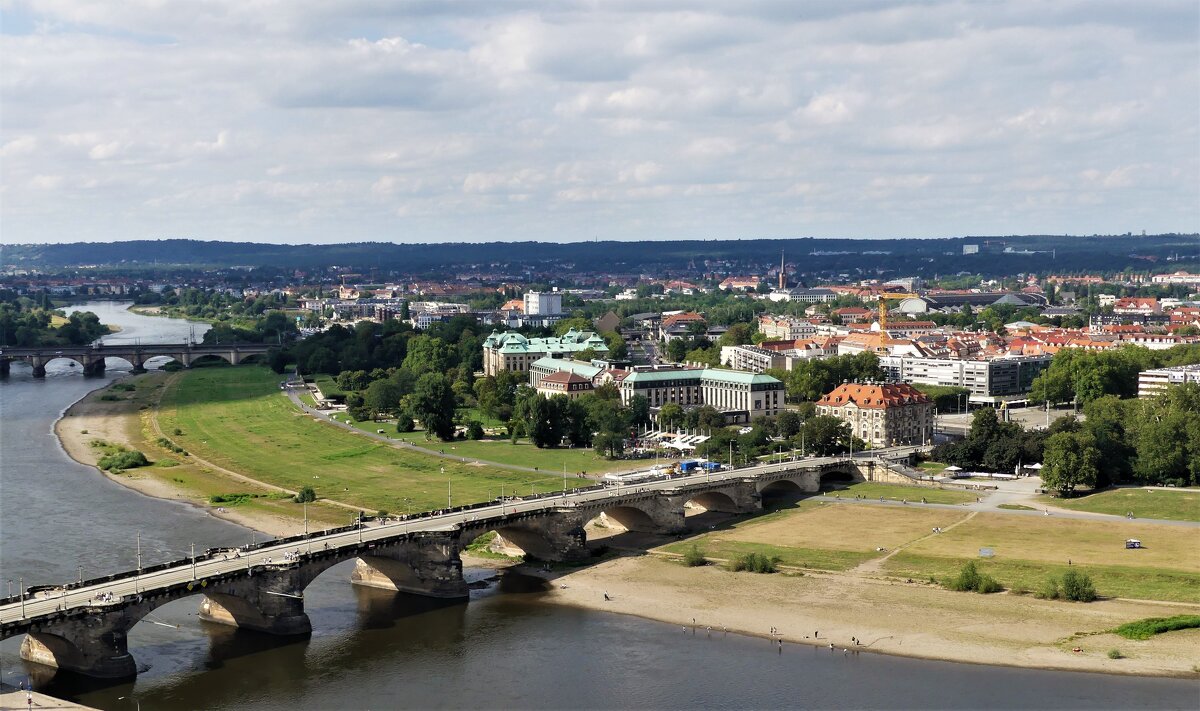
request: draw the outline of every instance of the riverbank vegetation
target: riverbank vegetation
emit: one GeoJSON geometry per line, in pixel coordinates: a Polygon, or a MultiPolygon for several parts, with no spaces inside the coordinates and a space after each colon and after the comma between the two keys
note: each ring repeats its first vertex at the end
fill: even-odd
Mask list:
{"type": "Polygon", "coordinates": [[[46,293],[37,298],[18,296],[10,290],[0,289],[0,345],[19,347],[52,346],[75,346],[88,344],[111,332],[110,328],[99,321],[99,317],[91,312],[73,312],[69,316],[55,310],[46,293]]]}
{"type": "Polygon", "coordinates": [[[1147,640],[1156,635],[1179,630],[1200,628],[1200,615],[1177,615],[1169,618],[1149,618],[1124,624],[1113,630],[1114,633],[1131,640],[1147,640]]]}

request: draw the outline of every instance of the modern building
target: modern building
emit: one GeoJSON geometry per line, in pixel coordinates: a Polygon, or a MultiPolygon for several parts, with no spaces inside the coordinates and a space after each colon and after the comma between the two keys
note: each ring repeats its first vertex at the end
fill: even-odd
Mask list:
{"type": "Polygon", "coordinates": [[[563,315],[562,294],[557,292],[544,292],[530,291],[523,294],[524,312],[525,316],[559,316],[563,315]]]}
{"type": "Polygon", "coordinates": [[[967,388],[970,392],[970,402],[976,404],[994,404],[1028,394],[1034,378],[1050,365],[1053,356],[1042,355],[980,359],[929,358],[900,355],[888,355],[880,357],[880,364],[891,381],[903,383],[967,388]]]}
{"type": "Polygon", "coordinates": [[[542,358],[560,358],[591,349],[599,357],[605,357],[609,350],[605,339],[595,332],[572,330],[560,337],[540,338],[529,338],[518,333],[509,332],[502,334],[493,333],[484,341],[483,348],[484,371],[486,375],[494,375],[502,370],[528,371],[533,363],[542,358]]]}
{"type": "Polygon", "coordinates": [[[786,367],[786,357],[783,352],[765,349],[754,345],[738,345],[734,346],[722,346],[720,356],[720,361],[722,365],[738,370],[760,373],[768,369],[781,369],[786,367]]]}
{"type": "Polygon", "coordinates": [[[904,444],[924,444],[932,441],[934,428],[934,406],[932,400],[911,385],[904,383],[843,383],[817,402],[817,414],[836,417],[849,424],[854,435],[876,448],[904,444]]]}
{"type": "Polygon", "coordinates": [[[1159,368],[1140,372],[1138,379],[1138,398],[1145,398],[1152,397],[1162,394],[1169,386],[1190,383],[1200,384],[1200,364],[1159,368]]]}
{"type": "Polygon", "coordinates": [[[612,370],[565,359],[543,358],[530,365],[530,384],[541,392],[543,382],[558,373],[566,372],[592,382],[594,387],[610,381],[617,387],[623,404],[628,405],[637,394],[647,398],[653,413],[670,402],[686,409],[708,405],[720,411],[730,423],[747,423],[756,417],[779,414],[784,408],[784,384],[775,378],[759,374],[711,368],[658,367],[629,370],[612,370]]]}

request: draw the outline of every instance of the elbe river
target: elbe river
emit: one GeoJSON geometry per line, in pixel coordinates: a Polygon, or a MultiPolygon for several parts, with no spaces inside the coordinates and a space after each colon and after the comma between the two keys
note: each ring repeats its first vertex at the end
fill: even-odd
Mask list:
{"type": "MultiPolygon", "coordinates": [[[[136,681],[107,686],[21,662],[18,637],[0,643],[0,673],[8,684],[30,679],[44,692],[103,709],[261,709],[266,710],[428,708],[931,708],[1111,709],[1200,707],[1200,684],[1187,680],[1125,677],[947,663],[865,654],[845,656],[821,648],[785,645],[781,651],[766,640],[734,635],[696,633],[632,617],[567,608],[539,602],[539,582],[513,574],[472,592],[471,602],[452,604],[350,585],[348,563],[323,573],[304,593],[314,632],[309,640],[287,641],[197,621],[198,596],[160,607],[131,631],[128,643],[141,671],[136,681]]],[[[0,583],[51,584],[96,575],[134,567],[136,532],[141,532],[145,565],[186,556],[191,542],[200,548],[249,542],[256,535],[189,506],[142,496],[67,458],[53,433],[53,424],[70,404],[129,368],[113,360],[104,378],[84,378],[77,368],[57,360],[44,380],[34,380],[28,367],[14,363],[11,376],[0,384],[0,583]]],[[[207,326],[129,313],[126,303],[98,302],[80,306],[123,330],[105,340],[179,341],[207,326]]],[[[487,577],[490,571],[468,571],[475,580],[487,577]]]]}

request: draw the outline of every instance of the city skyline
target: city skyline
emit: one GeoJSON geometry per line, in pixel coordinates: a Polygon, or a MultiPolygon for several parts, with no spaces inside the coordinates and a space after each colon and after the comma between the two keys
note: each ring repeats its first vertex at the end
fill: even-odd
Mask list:
{"type": "Polygon", "coordinates": [[[176,238],[282,243],[785,238],[1195,232],[1200,224],[1200,156],[1196,123],[1200,9],[1193,3],[889,3],[467,3],[252,5],[11,1],[3,3],[4,115],[0,185],[6,243],[176,238]]]}

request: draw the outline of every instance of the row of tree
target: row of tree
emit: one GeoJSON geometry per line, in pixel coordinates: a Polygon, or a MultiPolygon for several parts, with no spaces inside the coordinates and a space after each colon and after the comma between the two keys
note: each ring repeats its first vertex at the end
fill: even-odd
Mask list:
{"type": "Polygon", "coordinates": [[[14,292],[0,289],[0,345],[23,347],[88,344],[109,333],[109,328],[100,322],[99,317],[91,312],[73,312],[56,326],[54,316],[62,316],[52,311],[48,299],[32,299],[17,296],[14,292]]]}
{"type": "Polygon", "coordinates": [[[1163,350],[1154,351],[1140,346],[1128,345],[1115,349],[1099,351],[1088,351],[1077,348],[1064,348],[1055,354],[1049,367],[1033,381],[1030,396],[1031,401],[1056,403],[1069,402],[1077,398],[1081,404],[1109,395],[1128,399],[1137,395],[1139,372],[1155,368],[1200,363],[1200,344],[1186,344],[1163,350]]]}

